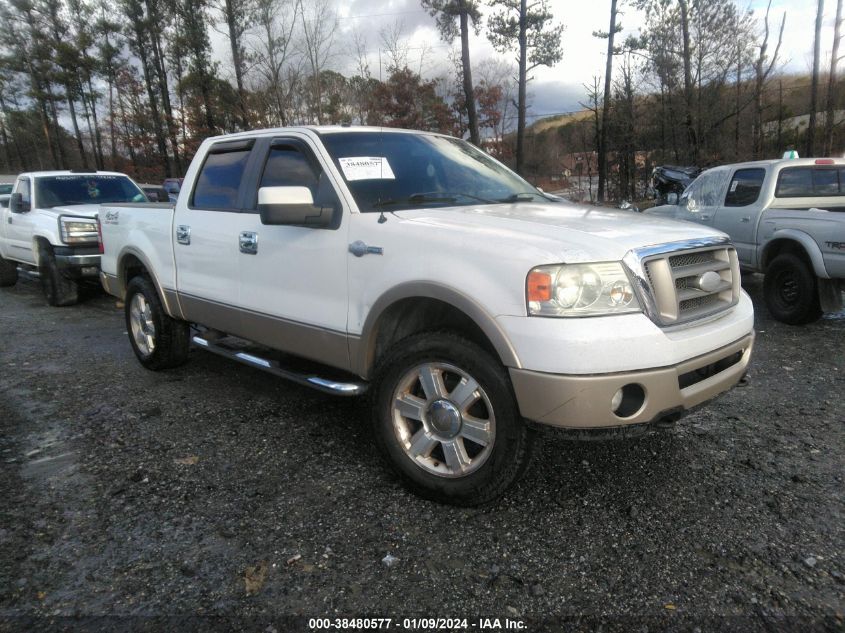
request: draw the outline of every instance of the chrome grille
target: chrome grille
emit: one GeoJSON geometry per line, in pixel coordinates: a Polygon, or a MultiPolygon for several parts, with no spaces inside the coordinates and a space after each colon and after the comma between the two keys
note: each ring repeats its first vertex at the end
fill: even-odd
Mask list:
{"type": "Polygon", "coordinates": [[[714,238],[710,240],[669,244],[643,249],[625,261],[635,273],[639,270],[640,290],[644,297],[649,316],[659,325],[668,326],[689,322],[726,310],[738,302],[740,289],[740,277],[738,261],[735,250],[727,241],[714,238]]]}

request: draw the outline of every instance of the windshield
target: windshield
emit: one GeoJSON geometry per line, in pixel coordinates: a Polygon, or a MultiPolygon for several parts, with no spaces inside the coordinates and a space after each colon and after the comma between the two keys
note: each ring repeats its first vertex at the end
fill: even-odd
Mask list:
{"type": "Polygon", "coordinates": [[[549,200],[545,196],[517,175],[468,143],[457,139],[424,134],[385,132],[339,132],[322,135],[322,139],[362,212],[389,211],[421,207],[470,205],[549,200]]]}
{"type": "Polygon", "coordinates": [[[4,184],[0,184],[0,195],[9,194],[11,194],[13,188],[13,184],[11,183],[5,184],[7,183],[2,183],[4,184]]]}
{"type": "Polygon", "coordinates": [[[147,202],[147,197],[128,177],[119,175],[62,175],[58,176],[35,178],[36,200],[39,207],[44,208],[85,204],[96,204],[122,202],[147,202]]]}

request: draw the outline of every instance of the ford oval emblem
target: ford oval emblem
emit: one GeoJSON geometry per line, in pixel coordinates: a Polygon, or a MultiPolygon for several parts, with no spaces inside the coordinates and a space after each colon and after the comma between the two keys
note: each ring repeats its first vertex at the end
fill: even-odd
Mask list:
{"type": "Polygon", "coordinates": [[[718,273],[713,271],[708,271],[700,276],[697,281],[697,286],[702,290],[706,292],[713,292],[721,285],[722,279],[718,273]]]}

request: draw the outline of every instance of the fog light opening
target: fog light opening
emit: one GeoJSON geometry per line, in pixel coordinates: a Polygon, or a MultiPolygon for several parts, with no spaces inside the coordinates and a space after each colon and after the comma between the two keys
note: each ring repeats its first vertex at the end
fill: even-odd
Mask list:
{"type": "Polygon", "coordinates": [[[624,386],[615,393],[611,401],[611,410],[617,417],[624,418],[630,417],[638,413],[643,406],[645,399],[645,391],[641,385],[632,383],[624,386]]]}

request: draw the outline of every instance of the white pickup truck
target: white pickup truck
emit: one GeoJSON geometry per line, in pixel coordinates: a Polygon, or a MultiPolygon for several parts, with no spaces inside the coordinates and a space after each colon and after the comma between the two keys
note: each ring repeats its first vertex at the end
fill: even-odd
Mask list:
{"type": "Polygon", "coordinates": [[[745,271],[765,273],[764,295],[768,309],[776,319],[791,324],[804,324],[818,319],[823,312],[841,311],[845,276],[845,159],[822,158],[770,160],[720,166],[703,172],[688,187],[676,203],[653,208],[647,214],[698,222],[725,232],[730,236],[737,250],[741,268],[745,271]]]}
{"type": "Polygon", "coordinates": [[[373,438],[406,485],[426,497],[457,504],[481,504],[501,494],[525,468],[536,429],[529,422],[573,429],[635,431],[671,424],[685,411],[733,387],[745,374],[754,339],[752,302],[741,289],[736,252],[724,235],[708,227],[553,201],[485,153],[460,140],[436,134],[373,128],[316,127],[266,130],[208,139],[202,144],[189,169],[176,205],[106,205],[100,215],[104,248],[101,278],[107,291],[124,300],[130,342],[140,362],[151,370],[172,367],[186,361],[190,344],[336,395],[371,393],[373,438]]]}
{"type": "Polygon", "coordinates": [[[100,252],[96,215],[102,202],[147,201],[146,196],[127,175],[111,172],[46,171],[22,173],[17,178],[7,205],[0,208],[0,286],[13,286],[17,281],[19,272],[40,279],[45,296],[51,306],[65,306],[78,301],[78,282],[86,278],[98,280],[100,252]]]}

